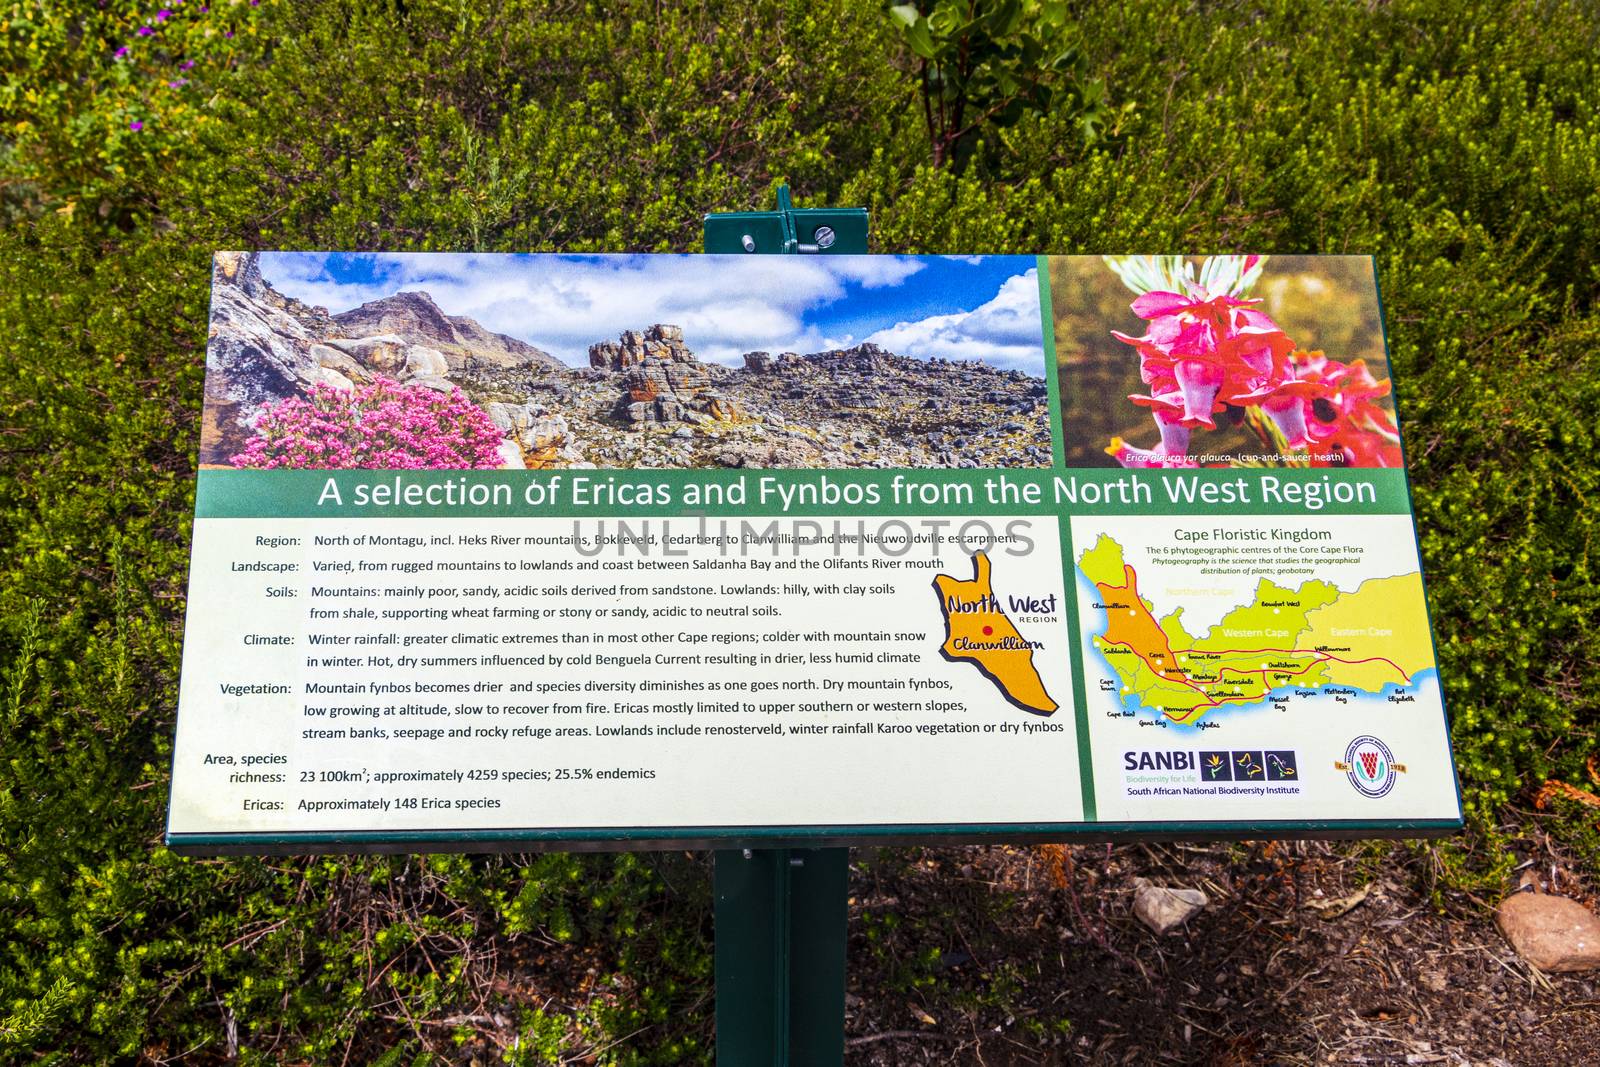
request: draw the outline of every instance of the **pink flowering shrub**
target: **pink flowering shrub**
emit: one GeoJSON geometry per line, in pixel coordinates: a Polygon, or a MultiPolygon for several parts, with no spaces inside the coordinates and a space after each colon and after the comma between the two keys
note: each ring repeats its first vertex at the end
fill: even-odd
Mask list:
{"type": "Polygon", "coordinates": [[[380,377],[367,386],[346,390],[319,384],[305,397],[290,397],[265,407],[254,420],[255,435],[243,451],[229,458],[234,467],[261,469],[493,469],[503,465],[497,450],[503,437],[486,413],[455,388],[448,396],[423,387],[406,388],[391,380],[380,377]]]}
{"type": "Polygon", "coordinates": [[[1154,449],[1138,449],[1115,437],[1106,451],[1125,467],[1193,467],[1199,465],[1189,454],[1192,431],[1216,429],[1215,415],[1228,411],[1261,414],[1251,420],[1268,446],[1285,449],[1312,466],[1393,467],[1401,464],[1398,432],[1392,417],[1376,401],[1390,393],[1389,381],[1375,379],[1360,359],[1346,364],[1316,352],[1301,352],[1276,321],[1241,295],[1260,274],[1263,256],[1211,257],[1196,280],[1176,263],[1122,261],[1110,264],[1139,295],[1130,308],[1149,323],[1144,335],[1135,337],[1112,330],[1113,336],[1138,350],[1141,378],[1150,391],[1128,399],[1150,410],[1161,437],[1154,449]]]}

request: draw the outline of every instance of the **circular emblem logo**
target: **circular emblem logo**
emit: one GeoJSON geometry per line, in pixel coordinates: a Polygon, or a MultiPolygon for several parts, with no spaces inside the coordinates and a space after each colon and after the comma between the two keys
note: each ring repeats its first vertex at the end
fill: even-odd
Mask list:
{"type": "Polygon", "coordinates": [[[1378,738],[1368,735],[1363,735],[1352,740],[1347,748],[1343,762],[1347,777],[1358,792],[1370,798],[1381,798],[1392,790],[1400,769],[1395,765],[1390,749],[1378,738]]]}

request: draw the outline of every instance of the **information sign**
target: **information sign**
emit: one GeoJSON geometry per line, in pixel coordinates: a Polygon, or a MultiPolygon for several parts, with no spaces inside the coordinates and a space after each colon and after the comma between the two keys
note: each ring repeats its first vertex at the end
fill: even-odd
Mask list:
{"type": "Polygon", "coordinates": [[[1461,821],[1371,261],[1360,257],[493,256],[221,253],[216,256],[199,475],[168,841],[188,852],[673,847],[1089,837],[1442,834],[1461,821]]]}

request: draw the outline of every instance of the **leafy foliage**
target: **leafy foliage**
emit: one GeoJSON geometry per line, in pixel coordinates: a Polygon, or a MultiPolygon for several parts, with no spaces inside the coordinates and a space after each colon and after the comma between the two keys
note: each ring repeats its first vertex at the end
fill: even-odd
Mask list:
{"type": "Polygon", "coordinates": [[[879,8],[772,0],[687,7],[560,0],[212,3],[238,30],[225,48],[188,12],[161,30],[163,51],[116,59],[156,5],[24,2],[0,11],[0,546],[0,1059],[102,1062],[178,1056],[321,1062],[496,1057],[529,1064],[591,1054],[604,1064],[703,1062],[709,1057],[709,909],[704,862],[671,857],[182,860],[161,848],[182,616],[211,248],[693,250],[703,211],[766,207],[781,177],[813,203],[869,206],[879,249],[936,252],[1322,251],[1376,255],[1440,656],[1466,804],[1477,827],[1451,877],[1494,868],[1498,809],[1547,775],[1582,785],[1600,714],[1594,502],[1600,498],[1600,69],[1587,5],[1526,0],[1226,1],[1193,7],[1127,0],[1074,8],[1083,75],[1133,105],[1114,139],[1086,147],[1076,105],[1027,106],[1010,126],[985,125],[963,168],[930,165],[934,136],[901,70],[902,44],[879,8]],[[179,90],[152,80],[195,58],[179,90]]]}
{"type": "Polygon", "coordinates": [[[0,13],[0,68],[12,72],[0,85],[0,113],[7,116],[0,147],[7,183],[0,187],[0,209],[87,211],[103,221],[125,225],[134,206],[114,194],[121,190],[148,198],[156,192],[163,173],[183,164],[195,139],[218,121],[213,87],[261,52],[256,30],[262,0],[219,0],[215,3],[141,3],[136,0],[104,0],[94,5],[46,2],[13,5],[10,14],[0,13]]]}
{"type": "Polygon", "coordinates": [[[987,125],[1000,130],[1017,124],[1026,115],[1069,114],[1083,145],[1097,143],[1110,113],[1104,80],[1089,76],[1087,57],[1076,47],[1062,43],[1071,27],[1066,0],[933,0],[892,6],[888,14],[917,60],[921,101],[934,167],[951,166],[959,170],[971,154],[978,135],[987,125]]]}

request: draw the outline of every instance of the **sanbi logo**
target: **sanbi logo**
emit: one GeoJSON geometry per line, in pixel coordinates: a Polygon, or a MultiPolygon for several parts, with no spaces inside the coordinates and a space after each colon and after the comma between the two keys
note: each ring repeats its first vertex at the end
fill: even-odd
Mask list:
{"type": "Polygon", "coordinates": [[[1124,753],[1123,762],[1125,771],[1192,771],[1195,767],[1195,757],[1191,752],[1181,750],[1151,752],[1147,751],[1129,751],[1124,753]]]}

